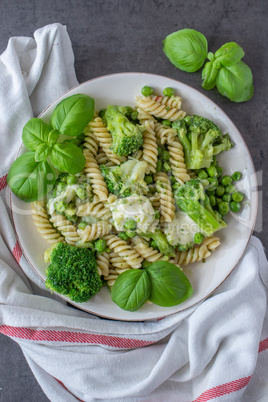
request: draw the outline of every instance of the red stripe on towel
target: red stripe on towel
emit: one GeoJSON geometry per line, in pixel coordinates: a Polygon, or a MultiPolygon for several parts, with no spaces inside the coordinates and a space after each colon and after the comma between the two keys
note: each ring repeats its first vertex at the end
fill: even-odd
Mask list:
{"type": "Polygon", "coordinates": [[[203,393],[196,399],[192,402],[205,402],[218,397],[235,392],[245,387],[249,382],[252,376],[248,376],[228,383],[217,386],[214,387],[208,390],[203,393]]]}
{"type": "Polygon", "coordinates": [[[7,174],[5,175],[4,176],[0,178],[0,191],[6,187],[7,185],[7,174]]]}
{"type": "Polygon", "coordinates": [[[80,402],[85,402],[83,401],[77,397],[72,393],[68,390],[68,389],[61,381],[54,377],[57,382],[67,391],[72,395],[80,402]]]}
{"type": "Polygon", "coordinates": [[[22,255],[22,251],[18,241],[17,241],[12,251],[12,253],[17,262],[20,263],[20,260],[22,255]]]}
{"type": "Polygon", "coordinates": [[[13,327],[4,325],[0,327],[0,332],[6,335],[11,337],[29,340],[34,341],[67,342],[71,343],[92,344],[104,345],[113,347],[118,348],[123,348],[128,349],[133,348],[137,348],[149,345],[156,342],[129,338],[120,338],[122,337],[104,335],[74,332],[67,331],[45,330],[34,330],[29,328],[21,327],[13,327]]]}
{"type": "Polygon", "coordinates": [[[258,352],[261,352],[267,349],[268,349],[268,338],[267,338],[263,340],[259,343],[259,348],[258,352]]]}

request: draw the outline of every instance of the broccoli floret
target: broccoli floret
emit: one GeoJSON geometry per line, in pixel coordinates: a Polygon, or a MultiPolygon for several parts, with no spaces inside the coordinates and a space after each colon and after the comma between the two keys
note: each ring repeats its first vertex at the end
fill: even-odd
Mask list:
{"type": "Polygon", "coordinates": [[[195,169],[208,168],[211,164],[213,160],[213,156],[218,154],[223,151],[228,151],[233,145],[228,134],[223,135],[218,126],[208,119],[203,117],[193,115],[195,116],[188,116],[173,122],[172,126],[177,132],[184,149],[185,162],[188,169],[195,169]]]}
{"type": "Polygon", "coordinates": [[[155,243],[160,252],[166,256],[175,257],[175,252],[174,247],[171,246],[168,242],[164,233],[160,231],[162,230],[157,230],[153,233],[149,232],[145,233],[142,234],[142,236],[148,239],[152,239],[155,243]]]}
{"type": "Polygon", "coordinates": [[[227,224],[223,221],[219,215],[214,212],[210,203],[209,198],[205,193],[205,190],[200,180],[198,179],[191,179],[176,189],[174,194],[175,200],[179,208],[183,211],[199,226],[201,231],[203,235],[208,236],[212,235],[215,232],[227,226],[227,224]]]}
{"type": "Polygon", "coordinates": [[[125,162],[118,166],[112,167],[108,167],[105,165],[100,165],[101,172],[104,177],[106,183],[109,191],[110,192],[116,195],[120,198],[128,197],[134,194],[143,195],[147,194],[149,190],[147,185],[144,180],[145,174],[147,167],[147,163],[143,161],[139,161],[135,159],[132,159],[125,162]]]}
{"type": "Polygon", "coordinates": [[[142,146],[143,142],[143,137],[141,129],[138,125],[134,125],[125,115],[126,109],[118,106],[110,105],[105,111],[103,118],[104,123],[106,124],[108,129],[111,133],[112,137],[112,148],[113,152],[119,156],[126,156],[138,150],[142,146]]]}
{"type": "Polygon", "coordinates": [[[87,301],[101,289],[102,285],[102,280],[99,274],[98,275],[95,253],[89,249],[77,247],[63,243],[58,243],[49,249],[48,249],[44,256],[45,260],[50,263],[50,264],[46,271],[47,278],[45,283],[47,288],[51,290],[66,296],[69,296],[71,300],[80,303],[87,301]]]}

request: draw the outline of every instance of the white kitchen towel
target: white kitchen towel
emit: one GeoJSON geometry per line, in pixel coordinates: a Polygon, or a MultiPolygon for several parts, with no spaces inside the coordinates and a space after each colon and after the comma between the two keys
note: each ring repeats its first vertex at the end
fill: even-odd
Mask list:
{"type": "Polygon", "coordinates": [[[242,260],[227,279],[210,298],[184,311],[154,322],[122,322],[103,319],[70,307],[62,300],[50,294],[29,266],[22,253],[10,220],[7,198],[6,175],[21,142],[21,130],[26,121],[35,116],[52,101],[69,88],[77,84],[75,75],[73,54],[66,28],[59,24],[52,24],[35,32],[34,38],[12,38],[0,59],[0,119],[1,123],[0,212],[0,332],[14,339],[20,346],[33,372],[51,402],[86,401],[177,401],[181,402],[218,400],[223,401],[257,401],[267,395],[268,349],[268,324],[267,307],[268,285],[268,265],[261,242],[253,236],[242,260]]]}

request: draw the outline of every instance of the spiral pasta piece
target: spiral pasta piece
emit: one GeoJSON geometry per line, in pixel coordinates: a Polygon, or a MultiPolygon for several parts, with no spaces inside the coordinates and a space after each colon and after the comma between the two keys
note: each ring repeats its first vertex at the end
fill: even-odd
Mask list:
{"type": "Polygon", "coordinates": [[[141,237],[137,236],[136,235],[133,239],[132,237],[133,248],[147,261],[152,263],[158,261],[162,260],[167,261],[169,257],[164,256],[162,253],[157,250],[154,249],[147,244],[141,237]]]}
{"type": "Polygon", "coordinates": [[[137,96],[136,99],[136,106],[142,109],[146,112],[156,117],[173,121],[177,120],[181,118],[185,117],[186,113],[181,110],[181,98],[177,96],[178,97],[174,97],[151,96],[147,97],[137,96]]]}
{"type": "Polygon", "coordinates": [[[158,141],[160,145],[164,145],[164,144],[173,142],[177,134],[175,129],[166,126],[158,122],[156,122],[155,125],[155,132],[157,140],[158,141]]]}
{"type": "Polygon", "coordinates": [[[99,165],[104,164],[108,167],[116,166],[116,164],[110,160],[104,152],[100,146],[99,151],[100,152],[96,155],[95,159],[98,164],[99,165]]]}
{"type": "Polygon", "coordinates": [[[99,274],[103,276],[107,276],[109,273],[109,268],[110,256],[108,252],[104,252],[100,253],[97,252],[96,255],[96,260],[99,274]]]}
{"type": "Polygon", "coordinates": [[[141,108],[137,108],[138,115],[137,117],[140,123],[141,124],[142,124],[146,121],[151,121],[156,122],[155,118],[152,115],[141,108]]]}
{"type": "Polygon", "coordinates": [[[39,232],[44,239],[48,241],[48,243],[52,244],[60,242],[64,242],[64,238],[53,226],[49,220],[49,217],[44,206],[38,201],[36,201],[32,203],[32,214],[33,220],[38,232],[39,232]]]}
{"type": "Polygon", "coordinates": [[[153,195],[149,197],[149,199],[154,209],[160,209],[160,197],[158,193],[157,193],[153,194],[153,195]]]}
{"type": "Polygon", "coordinates": [[[90,152],[86,149],[85,148],[83,152],[86,160],[84,170],[87,176],[90,180],[90,183],[92,187],[93,192],[98,196],[100,200],[106,200],[108,195],[108,190],[104,179],[102,175],[98,164],[92,153],[90,152]]]}
{"type": "Polygon", "coordinates": [[[119,275],[114,269],[110,268],[108,273],[107,276],[104,276],[104,280],[108,281],[107,282],[107,284],[110,288],[111,287],[114,285],[115,281],[119,275]]]}
{"type": "Polygon", "coordinates": [[[110,266],[111,266],[115,269],[117,273],[120,273],[126,270],[131,269],[131,266],[117,253],[113,251],[111,252],[110,253],[110,266]]]}
{"type": "Polygon", "coordinates": [[[66,243],[73,245],[75,245],[77,241],[81,240],[80,239],[79,235],[78,235],[76,227],[63,215],[54,212],[51,217],[50,220],[54,227],[56,227],[60,233],[64,236],[66,243]]]}
{"type": "Polygon", "coordinates": [[[154,176],[154,180],[156,183],[156,188],[159,194],[160,198],[160,210],[161,216],[160,221],[169,222],[171,222],[175,217],[175,202],[173,196],[172,190],[168,176],[165,172],[157,172],[154,176]]]}
{"type": "Polygon", "coordinates": [[[96,223],[94,223],[91,225],[87,225],[85,229],[78,229],[77,231],[81,241],[83,243],[95,240],[106,235],[111,231],[112,227],[112,226],[109,222],[105,221],[100,221],[96,223]]]}
{"type": "Polygon", "coordinates": [[[84,142],[83,146],[90,152],[91,152],[93,156],[96,156],[98,152],[98,142],[96,137],[92,131],[92,130],[90,126],[90,121],[86,127],[85,126],[84,133],[85,135],[84,142]]]}
{"type": "Polygon", "coordinates": [[[157,148],[156,137],[154,130],[154,121],[150,120],[152,121],[145,121],[144,126],[145,126],[145,130],[143,133],[143,154],[141,160],[145,161],[147,164],[147,170],[146,172],[147,174],[156,172],[156,168],[158,152],[157,148]]]}
{"type": "Polygon", "coordinates": [[[108,206],[105,205],[104,202],[99,199],[98,196],[95,196],[92,202],[87,202],[83,204],[79,205],[77,210],[76,215],[80,217],[87,216],[91,216],[95,217],[99,219],[110,219],[112,215],[112,214],[108,206]]]}
{"type": "Polygon", "coordinates": [[[204,239],[203,243],[187,251],[182,252],[178,252],[178,256],[177,260],[179,265],[187,265],[191,263],[193,263],[197,261],[202,261],[208,258],[212,253],[220,244],[220,240],[219,238],[214,236],[211,236],[204,239]]]}
{"type": "Polygon", "coordinates": [[[183,184],[187,181],[191,179],[187,171],[184,158],[184,152],[183,147],[179,140],[175,138],[174,140],[167,145],[170,156],[170,160],[169,160],[171,167],[172,173],[178,183],[183,184]]]}
{"type": "Polygon", "coordinates": [[[117,166],[121,163],[126,160],[126,158],[117,156],[111,149],[112,145],[112,136],[105,125],[100,117],[96,117],[96,118],[92,120],[89,124],[90,129],[97,139],[104,152],[108,158],[110,160],[116,164],[117,166]]]}
{"type": "Polygon", "coordinates": [[[108,247],[115,252],[122,258],[133,268],[140,268],[143,259],[133,248],[133,247],[126,242],[115,235],[108,235],[103,238],[106,240],[107,244],[108,247]]]}

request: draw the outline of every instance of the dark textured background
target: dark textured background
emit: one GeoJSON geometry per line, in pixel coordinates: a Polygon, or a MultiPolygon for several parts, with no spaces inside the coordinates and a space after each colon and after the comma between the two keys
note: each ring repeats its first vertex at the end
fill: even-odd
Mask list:
{"type": "MultiPolygon", "coordinates": [[[[249,148],[258,174],[260,189],[260,205],[255,234],[267,245],[268,237],[266,228],[268,211],[267,205],[264,201],[267,187],[267,166],[268,148],[267,125],[268,55],[267,50],[268,24],[268,4],[266,0],[247,1],[243,0],[191,0],[185,1],[177,0],[97,0],[93,1],[71,0],[0,0],[0,54],[4,51],[11,36],[32,36],[35,30],[50,23],[59,22],[66,26],[72,42],[75,56],[75,65],[78,81],[82,82],[94,77],[111,73],[124,72],[144,72],[164,75],[186,83],[206,94],[226,112],[241,132],[249,148]],[[165,56],[162,50],[162,41],[168,34],[183,28],[192,28],[200,31],[207,37],[210,51],[214,52],[226,42],[235,41],[244,48],[246,54],[243,60],[252,68],[255,90],[253,98],[246,103],[236,104],[218,94],[216,90],[206,91],[201,88],[201,72],[185,73],[175,68],[165,56]]],[[[1,334],[0,339],[0,402],[17,402],[48,401],[32,374],[17,344],[1,334]]]]}

